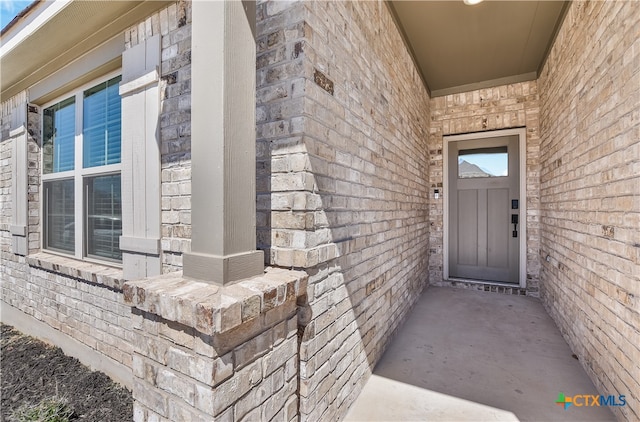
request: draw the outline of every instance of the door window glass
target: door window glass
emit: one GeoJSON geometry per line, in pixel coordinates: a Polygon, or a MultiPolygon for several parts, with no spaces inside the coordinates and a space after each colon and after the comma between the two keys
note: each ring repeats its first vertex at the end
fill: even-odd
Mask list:
{"type": "Polygon", "coordinates": [[[472,178],[499,177],[508,176],[508,159],[507,146],[502,147],[484,148],[463,150],[459,151],[458,158],[458,178],[472,178]]]}

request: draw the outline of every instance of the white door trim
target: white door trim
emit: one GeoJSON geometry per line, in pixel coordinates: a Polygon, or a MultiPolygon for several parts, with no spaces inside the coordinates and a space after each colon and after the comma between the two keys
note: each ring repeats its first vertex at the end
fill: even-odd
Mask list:
{"type": "Polygon", "coordinates": [[[526,181],[527,177],[526,158],[526,128],[516,128],[483,132],[444,136],[443,141],[443,212],[443,278],[446,282],[449,278],[449,203],[447,195],[449,194],[449,182],[448,178],[449,170],[448,166],[449,154],[448,142],[490,138],[513,135],[518,135],[519,139],[519,191],[519,204],[521,220],[521,224],[519,224],[520,233],[519,244],[519,286],[526,289],[526,276],[527,272],[526,263],[527,249],[526,245],[527,233],[527,224],[526,181]]]}

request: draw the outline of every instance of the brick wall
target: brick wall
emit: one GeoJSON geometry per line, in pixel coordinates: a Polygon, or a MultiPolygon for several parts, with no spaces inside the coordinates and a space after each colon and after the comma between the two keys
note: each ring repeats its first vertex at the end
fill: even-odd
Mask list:
{"type": "Polygon", "coordinates": [[[12,156],[12,145],[18,138],[10,136],[9,123],[16,106],[26,107],[26,92],[2,103],[2,122],[0,146],[0,288],[3,306],[11,306],[80,342],[108,358],[127,367],[131,367],[130,307],[124,304],[118,270],[90,264],[83,264],[71,259],[39,253],[41,233],[40,202],[40,116],[36,107],[28,106],[26,140],[27,144],[28,206],[28,257],[14,254],[10,230],[13,212],[12,193],[15,188],[12,178],[12,169],[16,164],[12,156]]]}
{"type": "Polygon", "coordinates": [[[429,276],[432,284],[442,284],[443,274],[443,202],[447,196],[446,193],[435,200],[433,193],[434,188],[442,190],[443,178],[443,136],[521,127],[526,127],[526,169],[527,211],[526,215],[527,233],[527,285],[526,294],[538,296],[540,235],[539,166],[540,143],[539,134],[539,98],[536,80],[433,98],[431,102],[431,119],[429,143],[429,184],[432,192],[428,198],[430,231],[429,276]]]}
{"type": "Polygon", "coordinates": [[[132,339],[130,315],[130,307],[123,302],[121,271],[90,264],[78,265],[77,261],[42,253],[31,255],[27,258],[11,254],[12,258],[3,254],[2,267],[2,300],[7,304],[65,334],[105,356],[127,367],[131,368],[132,339]]]}
{"type": "Polygon", "coordinates": [[[25,103],[26,95],[3,102],[2,127],[0,149],[1,168],[0,173],[0,287],[3,306],[9,305],[63,333],[126,367],[131,367],[130,307],[124,304],[121,289],[120,271],[102,266],[81,263],[71,259],[40,253],[40,150],[39,146],[40,130],[39,115],[36,108],[29,107],[27,114],[27,135],[28,151],[27,155],[28,193],[28,257],[13,254],[10,228],[13,210],[12,197],[12,167],[16,164],[12,158],[12,144],[17,138],[10,138],[8,122],[16,105],[25,103]]]}
{"type": "Polygon", "coordinates": [[[13,140],[10,136],[12,114],[15,108],[26,101],[26,92],[22,92],[14,97],[7,100],[3,101],[0,110],[0,230],[4,235],[8,236],[8,243],[11,244],[11,236],[9,232],[9,226],[12,221],[13,204],[11,200],[12,156],[12,146],[13,140]]]}
{"type": "Polygon", "coordinates": [[[28,252],[33,253],[38,252],[41,247],[42,232],[41,221],[41,158],[40,154],[41,134],[41,117],[38,108],[28,104],[27,113],[27,138],[28,146],[27,159],[28,193],[27,197],[28,203],[28,252]]]}
{"type": "MultiPolygon", "coordinates": [[[[17,142],[16,137],[10,137],[10,122],[12,114],[18,106],[23,107],[28,99],[25,91],[2,103],[2,110],[0,136],[0,232],[7,244],[2,250],[8,252],[11,248],[11,235],[9,231],[12,220],[14,206],[12,198],[13,189],[12,172],[14,164],[12,160],[12,152],[13,143],[17,142]]],[[[27,185],[28,215],[27,226],[28,248],[29,253],[39,251],[41,242],[40,213],[40,165],[41,161],[40,152],[40,115],[37,107],[28,105],[27,112],[26,140],[27,144],[27,185]]]]}
{"type": "Polygon", "coordinates": [[[355,399],[394,331],[426,284],[428,252],[427,194],[429,98],[384,2],[260,2],[258,6],[258,45],[257,166],[259,247],[266,249],[270,264],[303,268],[310,274],[308,296],[300,304],[301,337],[300,356],[300,412],[303,420],[333,420],[342,416],[355,399]]]}
{"type": "MultiPolygon", "coordinates": [[[[116,268],[89,263],[41,252],[40,155],[40,115],[37,108],[29,107],[27,115],[28,165],[28,257],[14,255],[10,229],[13,206],[11,202],[12,182],[12,139],[9,131],[12,109],[28,100],[25,92],[2,103],[0,153],[0,234],[1,259],[0,272],[2,301],[58,330],[126,367],[131,367],[132,355],[131,307],[124,304],[122,292],[122,271],[116,268]]],[[[125,31],[125,48],[129,48],[156,34],[162,34],[162,104],[160,122],[163,191],[162,200],[162,226],[163,271],[168,272],[181,267],[181,253],[189,248],[190,228],[190,39],[191,3],[180,1],[159,11],[125,31]]]]}
{"type": "Polygon", "coordinates": [[[542,247],[541,298],[589,375],[603,394],[626,395],[627,407],[611,408],[621,420],[640,420],[640,266],[639,228],[640,224],[640,88],[640,2],[573,2],[539,80],[541,104],[541,186],[542,247]]]}

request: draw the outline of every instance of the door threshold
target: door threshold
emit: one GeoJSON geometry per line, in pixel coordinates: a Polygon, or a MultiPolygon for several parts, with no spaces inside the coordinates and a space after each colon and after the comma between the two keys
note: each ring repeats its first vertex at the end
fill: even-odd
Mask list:
{"type": "Polygon", "coordinates": [[[519,284],[514,283],[496,282],[480,280],[476,280],[457,278],[450,278],[434,284],[432,285],[436,286],[449,287],[471,289],[489,292],[526,296],[527,294],[527,289],[519,286],[519,284]]]}
{"type": "Polygon", "coordinates": [[[518,283],[512,283],[502,282],[483,280],[468,279],[460,278],[455,278],[451,277],[444,281],[458,282],[465,282],[469,283],[495,286],[510,287],[520,287],[518,283]]]}

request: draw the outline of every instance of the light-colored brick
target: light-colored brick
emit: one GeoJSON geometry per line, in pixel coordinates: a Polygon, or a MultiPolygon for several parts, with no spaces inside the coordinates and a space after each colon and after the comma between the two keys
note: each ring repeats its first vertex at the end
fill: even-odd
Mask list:
{"type": "MultiPolygon", "coordinates": [[[[217,413],[221,419],[293,419],[297,418],[297,377],[301,376],[301,420],[342,418],[424,284],[441,284],[443,261],[443,199],[433,199],[432,189],[443,187],[443,135],[519,127],[527,129],[527,294],[540,296],[601,391],[630,395],[629,406],[615,410],[621,419],[638,420],[638,374],[628,369],[640,359],[637,273],[640,257],[637,241],[639,152],[637,107],[640,102],[637,38],[638,4],[633,2],[573,2],[539,79],[429,99],[388,9],[372,2],[257,2],[257,240],[273,265],[304,268],[311,274],[307,294],[294,297],[307,288],[283,283],[267,289],[270,275],[248,287],[230,289],[223,299],[198,301],[200,289],[179,291],[181,280],[161,280],[166,292],[154,288],[154,281],[128,289],[117,269],[39,253],[41,237],[41,187],[40,113],[29,109],[29,196],[28,259],[11,253],[11,151],[7,123],[13,106],[26,98],[26,92],[2,102],[0,156],[0,246],[3,301],[131,368],[136,380],[134,420],[193,419],[217,413]],[[299,357],[296,321],[302,324],[299,357]],[[242,298],[244,288],[255,294],[242,298]]],[[[180,271],[183,252],[190,251],[191,225],[191,81],[191,4],[181,0],[147,16],[124,31],[125,49],[159,33],[162,37],[160,144],[162,156],[161,238],[163,273],[180,271]]]]}
{"type": "Polygon", "coordinates": [[[639,57],[637,29],[640,25],[640,5],[635,2],[573,2],[538,80],[540,95],[540,219],[541,223],[539,259],[540,263],[541,299],[601,394],[626,395],[627,406],[611,408],[619,420],[639,420],[640,414],[640,372],[632,369],[640,354],[640,315],[636,298],[640,296],[638,230],[640,219],[639,120],[630,116],[637,115],[640,102],[640,74],[637,70],[639,57]],[[617,22],[626,22],[622,29],[617,27],[617,22]]]}

